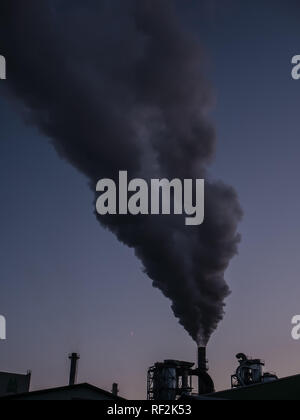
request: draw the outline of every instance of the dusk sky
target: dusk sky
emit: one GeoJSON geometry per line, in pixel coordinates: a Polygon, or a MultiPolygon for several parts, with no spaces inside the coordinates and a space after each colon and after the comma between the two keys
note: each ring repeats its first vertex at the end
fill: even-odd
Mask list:
{"type": "MultiPolygon", "coordinates": [[[[119,383],[121,396],[133,399],[146,398],[146,370],[156,362],[171,358],[196,362],[196,345],[174,316],[169,301],[152,284],[132,250],[121,244],[111,232],[101,227],[94,214],[94,196],[88,185],[88,179],[56,153],[48,138],[25,118],[20,105],[6,95],[6,81],[0,80],[0,189],[1,193],[0,222],[1,239],[0,244],[0,314],[7,318],[7,341],[0,341],[0,371],[23,373],[32,369],[32,390],[67,384],[69,368],[68,353],[77,351],[81,355],[78,382],[88,382],[110,391],[113,382],[119,383]]],[[[291,78],[291,58],[300,52],[300,6],[297,0],[255,0],[248,2],[238,0],[174,1],[183,25],[196,35],[205,51],[206,63],[206,76],[214,92],[214,104],[210,116],[217,129],[217,157],[208,172],[212,178],[220,179],[236,188],[245,215],[238,228],[242,236],[239,252],[226,272],[226,280],[232,292],[226,303],[226,315],[209,342],[208,353],[211,375],[218,391],[230,387],[230,378],[237,366],[235,355],[240,352],[265,359],[268,369],[282,377],[300,373],[300,343],[291,339],[291,318],[300,312],[299,216],[300,212],[299,182],[300,130],[299,118],[300,96],[300,82],[291,78]]]]}

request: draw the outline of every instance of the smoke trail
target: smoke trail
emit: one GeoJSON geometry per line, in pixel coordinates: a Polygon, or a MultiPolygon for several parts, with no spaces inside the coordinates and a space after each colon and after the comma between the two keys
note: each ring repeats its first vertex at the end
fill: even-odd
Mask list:
{"type": "MultiPolygon", "coordinates": [[[[116,178],[119,170],[127,170],[130,177],[207,178],[206,169],[214,154],[215,146],[215,132],[206,117],[212,96],[202,75],[203,58],[197,41],[188,35],[178,22],[170,0],[96,0],[81,1],[57,0],[2,0],[0,7],[0,52],[6,56],[9,66],[9,81],[12,92],[24,103],[32,121],[48,136],[59,154],[87,176],[93,191],[99,178],[116,178]]],[[[237,232],[237,226],[242,214],[235,191],[222,183],[206,181],[206,221],[201,227],[187,228],[180,217],[138,217],[126,216],[102,217],[99,221],[117,235],[118,239],[135,250],[154,286],[158,288],[171,300],[174,313],[189,334],[200,344],[206,344],[224,314],[224,300],[230,292],[224,278],[224,273],[231,259],[236,253],[240,238],[237,232]]]]}

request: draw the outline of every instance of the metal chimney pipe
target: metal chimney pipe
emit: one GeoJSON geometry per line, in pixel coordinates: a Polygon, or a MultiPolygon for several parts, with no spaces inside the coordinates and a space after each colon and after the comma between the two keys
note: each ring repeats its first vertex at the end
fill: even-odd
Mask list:
{"type": "Polygon", "coordinates": [[[204,347],[199,347],[198,350],[198,367],[197,371],[198,379],[198,391],[199,395],[211,394],[215,392],[214,382],[208,373],[207,361],[206,356],[206,348],[204,347]]]}
{"type": "Polygon", "coordinates": [[[80,358],[79,354],[75,353],[73,353],[69,355],[69,358],[71,361],[70,373],[69,386],[71,386],[75,385],[76,381],[77,373],[77,369],[78,361],[80,358]]]}
{"type": "Polygon", "coordinates": [[[202,371],[207,372],[207,368],[206,351],[206,347],[199,347],[198,350],[198,367],[199,371],[202,371]]]}
{"type": "Polygon", "coordinates": [[[118,384],[114,383],[112,387],[112,394],[116,397],[117,397],[119,393],[118,384]]]}
{"type": "Polygon", "coordinates": [[[207,371],[206,354],[206,348],[204,347],[199,347],[198,350],[198,394],[201,395],[204,393],[204,389],[203,380],[204,375],[207,371]]]}

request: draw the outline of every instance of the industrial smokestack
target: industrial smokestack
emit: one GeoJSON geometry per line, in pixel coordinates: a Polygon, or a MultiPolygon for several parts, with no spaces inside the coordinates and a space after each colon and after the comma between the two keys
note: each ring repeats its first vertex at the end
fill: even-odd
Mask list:
{"type": "Polygon", "coordinates": [[[198,350],[198,367],[199,371],[205,372],[209,369],[207,369],[206,350],[206,347],[199,347],[198,350]]]}
{"type": "Polygon", "coordinates": [[[199,373],[198,380],[198,391],[199,395],[201,395],[206,392],[205,391],[203,388],[203,373],[206,373],[207,371],[206,352],[206,347],[198,347],[198,369],[199,373]]]}
{"type": "Polygon", "coordinates": [[[214,384],[212,379],[208,373],[206,354],[206,347],[198,347],[198,391],[199,395],[211,394],[215,391],[214,384]]]}
{"type": "Polygon", "coordinates": [[[69,386],[75,385],[76,381],[77,373],[78,359],[79,361],[80,357],[77,353],[71,353],[73,354],[69,355],[69,358],[71,361],[70,373],[69,386]]]}

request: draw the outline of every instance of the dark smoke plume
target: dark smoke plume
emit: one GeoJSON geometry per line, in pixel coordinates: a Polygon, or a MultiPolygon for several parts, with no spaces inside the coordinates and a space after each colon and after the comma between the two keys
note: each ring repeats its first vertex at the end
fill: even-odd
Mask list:
{"type": "Polygon", "coordinates": [[[158,288],[171,300],[174,313],[189,334],[200,344],[206,344],[224,314],[224,300],[230,293],[223,274],[235,253],[240,239],[236,227],[242,215],[235,191],[221,182],[214,183],[208,180],[206,170],[215,152],[215,133],[206,116],[211,100],[211,94],[203,77],[203,57],[197,41],[187,33],[176,16],[173,2],[166,0],[0,0],[0,53],[6,56],[8,67],[8,81],[12,92],[25,106],[27,116],[49,138],[60,155],[88,177],[91,187],[95,191],[96,182],[102,178],[117,178],[119,170],[127,170],[130,178],[206,178],[206,218],[204,224],[196,228],[186,226],[180,216],[135,217],[127,216],[101,217],[99,221],[117,235],[118,239],[135,250],[154,286],[158,288]]]}

